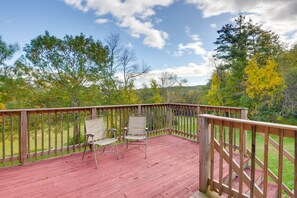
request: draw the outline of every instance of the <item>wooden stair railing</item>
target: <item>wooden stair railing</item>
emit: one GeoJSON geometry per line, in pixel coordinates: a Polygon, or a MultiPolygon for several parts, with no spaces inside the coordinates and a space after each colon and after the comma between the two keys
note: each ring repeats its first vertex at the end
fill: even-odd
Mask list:
{"type": "Polygon", "coordinates": [[[284,192],[289,197],[296,197],[297,195],[297,131],[297,126],[285,125],[247,120],[222,117],[204,114],[199,116],[200,130],[200,153],[199,171],[200,175],[199,180],[199,190],[205,192],[208,188],[212,191],[217,191],[221,196],[224,192],[229,197],[282,197],[284,192]],[[294,169],[292,173],[294,176],[294,189],[290,190],[283,182],[283,156],[287,157],[290,161],[294,161],[294,169]],[[276,177],[268,167],[268,144],[270,143],[279,150],[278,155],[278,173],[276,177]],[[261,162],[256,155],[256,134],[264,134],[264,162],[261,162]],[[287,152],[284,148],[284,137],[290,138],[294,138],[294,157],[287,152]],[[247,150],[243,142],[247,130],[251,135],[251,150],[247,150]],[[239,130],[239,152],[233,151],[234,133],[239,130]],[[269,135],[275,135],[279,136],[279,144],[269,137],[269,135]],[[227,133],[228,139],[227,144],[223,139],[223,133],[227,133]],[[219,133],[219,137],[215,138],[215,133],[219,133]],[[269,176],[273,182],[267,181],[269,176]],[[245,149],[248,155],[243,154],[245,149]],[[249,157],[247,161],[245,155],[249,157]],[[215,158],[218,161],[215,163],[215,158]],[[220,169],[217,172],[216,168],[220,169]]]}

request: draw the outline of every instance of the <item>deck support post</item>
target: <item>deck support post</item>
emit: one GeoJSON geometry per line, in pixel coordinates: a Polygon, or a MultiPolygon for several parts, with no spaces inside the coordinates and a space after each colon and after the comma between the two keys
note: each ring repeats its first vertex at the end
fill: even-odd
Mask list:
{"type": "MultiPolygon", "coordinates": [[[[247,156],[247,130],[244,130],[243,147],[243,152],[244,156],[247,156]]],[[[243,107],[240,111],[240,118],[243,119],[248,119],[248,109],[244,108],[243,107]]]]}
{"type": "Polygon", "coordinates": [[[207,192],[208,186],[208,181],[210,168],[209,163],[209,153],[210,149],[209,136],[209,120],[206,118],[199,117],[199,123],[201,124],[200,128],[201,130],[199,133],[199,190],[203,192],[207,192]]]}
{"type": "Polygon", "coordinates": [[[26,165],[27,159],[27,135],[28,131],[27,130],[28,125],[27,127],[28,119],[27,111],[21,111],[20,120],[20,138],[19,142],[20,156],[20,161],[21,165],[26,165]]]}

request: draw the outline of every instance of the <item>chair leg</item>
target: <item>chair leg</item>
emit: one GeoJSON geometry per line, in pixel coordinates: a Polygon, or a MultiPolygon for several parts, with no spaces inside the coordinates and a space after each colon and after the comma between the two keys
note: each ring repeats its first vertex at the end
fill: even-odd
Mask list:
{"type": "Polygon", "coordinates": [[[115,145],[117,157],[117,160],[119,160],[118,152],[118,148],[116,143],[115,145]]]}
{"type": "Polygon", "coordinates": [[[122,158],[124,158],[125,147],[126,139],[124,139],[124,143],[122,147],[122,158]]]}
{"type": "Polygon", "coordinates": [[[85,152],[86,150],[86,146],[87,146],[85,142],[84,146],[84,150],[83,154],[82,159],[84,159],[85,152]]]}
{"type": "Polygon", "coordinates": [[[105,147],[107,146],[104,146],[103,149],[103,154],[105,151],[105,147]]]}
{"type": "Polygon", "coordinates": [[[147,159],[147,143],[145,139],[145,146],[144,144],[145,148],[145,159],[147,159]]]}
{"type": "Polygon", "coordinates": [[[96,165],[96,169],[98,169],[98,167],[96,155],[96,146],[97,145],[93,144],[94,156],[95,163],[96,165]]]}

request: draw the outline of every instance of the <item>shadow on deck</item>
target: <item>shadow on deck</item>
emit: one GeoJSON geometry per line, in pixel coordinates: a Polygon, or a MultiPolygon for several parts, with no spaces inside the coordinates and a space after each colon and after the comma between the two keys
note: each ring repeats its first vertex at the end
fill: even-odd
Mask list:
{"type": "MultiPolygon", "coordinates": [[[[81,159],[82,153],[73,154],[69,156],[39,161],[29,165],[12,167],[0,169],[0,195],[6,197],[129,197],[197,197],[194,193],[198,191],[199,177],[199,145],[195,142],[171,135],[165,135],[148,139],[147,159],[144,159],[144,153],[136,149],[131,149],[125,153],[125,158],[117,160],[113,154],[109,153],[103,155],[98,151],[98,155],[99,168],[96,170],[92,152],[87,152],[84,160],[81,159]]],[[[120,145],[120,151],[122,150],[120,145]]]]}

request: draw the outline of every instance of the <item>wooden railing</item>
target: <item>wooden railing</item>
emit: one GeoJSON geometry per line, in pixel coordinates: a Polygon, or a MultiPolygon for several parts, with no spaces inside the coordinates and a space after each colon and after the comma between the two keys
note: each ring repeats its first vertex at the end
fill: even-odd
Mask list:
{"type": "Polygon", "coordinates": [[[26,164],[27,162],[71,153],[81,151],[83,147],[83,136],[85,132],[84,125],[84,118],[93,115],[104,115],[106,128],[117,128],[117,137],[122,141],[123,133],[123,129],[127,124],[129,114],[137,113],[145,113],[147,117],[147,126],[149,130],[149,136],[153,136],[168,133],[177,135],[195,140],[197,140],[198,124],[198,113],[207,113],[216,115],[236,117],[241,117],[246,115],[246,109],[229,107],[221,107],[186,104],[140,104],[135,105],[98,106],[94,107],[64,108],[31,109],[9,110],[0,110],[0,167],[5,166],[21,164],[26,164]]]}
{"type": "Polygon", "coordinates": [[[297,197],[297,126],[285,125],[230,118],[203,114],[199,115],[200,129],[200,161],[199,163],[200,167],[199,189],[205,193],[208,188],[212,191],[217,191],[221,196],[224,192],[230,197],[280,197],[284,194],[289,197],[297,197]],[[239,141],[239,151],[233,151],[234,134],[235,132],[239,133],[238,139],[239,141]],[[287,147],[291,145],[291,153],[285,150],[283,141],[287,141],[287,147]],[[248,138],[247,145],[244,144],[245,133],[248,133],[248,138]],[[224,134],[227,134],[227,142],[223,141],[224,134]],[[276,167],[276,171],[271,171],[271,167],[276,167]],[[272,149],[277,149],[275,160],[275,154],[272,149]],[[290,188],[286,185],[292,183],[290,188]],[[268,147],[270,141],[272,147],[268,147]],[[247,148],[247,154],[243,151],[247,148]],[[284,157],[289,159],[285,161],[284,157]],[[275,139],[279,140],[276,143],[275,139]]]}

